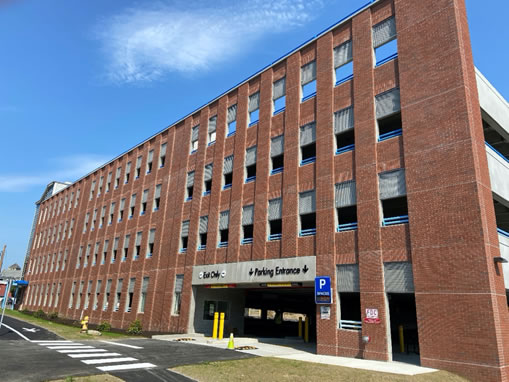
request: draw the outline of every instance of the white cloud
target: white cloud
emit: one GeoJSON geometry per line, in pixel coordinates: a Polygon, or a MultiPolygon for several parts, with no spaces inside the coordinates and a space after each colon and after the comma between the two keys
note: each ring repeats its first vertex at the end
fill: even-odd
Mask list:
{"type": "Polygon", "coordinates": [[[115,16],[100,23],[97,34],[103,45],[104,51],[108,59],[108,78],[114,82],[123,83],[155,80],[171,72],[181,72],[188,73],[207,69],[236,55],[248,44],[264,35],[287,31],[291,27],[299,26],[310,20],[322,4],[322,0],[246,0],[233,2],[222,0],[211,1],[163,1],[151,6],[142,6],[130,8],[115,16]]]}
{"type": "MultiPolygon", "coordinates": [[[[106,157],[95,155],[76,155],[70,156],[53,158],[49,160],[50,164],[55,168],[54,170],[42,171],[36,175],[32,174],[20,174],[0,175],[0,192],[22,192],[33,187],[44,187],[52,181],[74,181],[83,176],[107,162],[112,157],[106,157]]],[[[41,192],[44,190],[41,188],[41,192]]]]}

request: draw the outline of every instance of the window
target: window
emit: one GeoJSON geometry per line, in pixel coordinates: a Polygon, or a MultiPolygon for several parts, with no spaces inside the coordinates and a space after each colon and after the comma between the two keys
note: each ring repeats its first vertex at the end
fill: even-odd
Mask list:
{"type": "MultiPolygon", "coordinates": [[[[71,209],[74,195],[74,192],[71,192],[69,199],[68,210],[70,210],[71,209]]],[[[44,219],[43,220],[44,222],[44,219]]]]}
{"type": "Polygon", "coordinates": [[[87,212],[85,216],[84,223],[83,233],[84,232],[86,232],[88,227],[88,222],[90,217],[90,213],[87,212]]]}
{"type": "Polygon", "coordinates": [[[378,141],[382,141],[402,134],[402,126],[400,102],[400,93],[399,88],[395,88],[380,94],[375,97],[376,113],[378,132],[378,141]]]}
{"type": "Polygon", "coordinates": [[[155,233],[156,229],[154,228],[149,230],[149,236],[147,245],[147,249],[146,258],[151,258],[153,255],[154,251],[155,233]]]}
{"type": "Polygon", "coordinates": [[[199,243],[198,250],[205,250],[206,248],[207,241],[208,221],[208,216],[202,216],[200,217],[199,230],[199,243]]]}
{"type": "Polygon", "coordinates": [[[101,176],[99,180],[98,188],[98,192],[97,196],[99,196],[102,192],[103,184],[104,180],[104,176],[101,176]]]}
{"type": "Polygon", "coordinates": [[[96,208],[93,212],[91,226],[91,231],[94,231],[97,218],[97,215],[98,211],[96,208]]]}
{"type": "Polygon", "coordinates": [[[66,270],[65,269],[66,264],[68,255],[68,250],[66,249],[64,253],[64,256],[62,264],[62,271],[66,270]]]}
{"type": "Polygon", "coordinates": [[[103,311],[107,311],[108,308],[110,295],[111,291],[112,279],[108,279],[106,285],[105,291],[103,299],[103,311]]]}
{"type": "Polygon", "coordinates": [[[227,111],[227,128],[228,132],[227,133],[227,137],[229,137],[235,134],[236,130],[236,122],[237,108],[237,104],[230,106],[227,111]]]}
{"type": "Polygon", "coordinates": [[[131,161],[127,162],[126,169],[124,177],[124,182],[126,185],[129,181],[130,177],[131,165],[131,161]]]}
{"type": "Polygon", "coordinates": [[[123,262],[127,260],[128,255],[129,245],[130,235],[125,235],[124,241],[123,252],[123,256],[121,260],[123,262]]]}
{"type": "Polygon", "coordinates": [[[139,302],[138,313],[144,313],[146,298],[148,289],[149,281],[149,277],[143,277],[142,285],[140,293],[140,298],[139,302]]]}
{"type": "Polygon", "coordinates": [[[80,193],[80,189],[78,189],[76,193],[76,198],[74,208],[76,208],[77,207],[79,203],[80,193]]]}
{"type": "Polygon", "coordinates": [[[167,145],[168,144],[164,143],[160,145],[159,162],[159,168],[163,168],[165,164],[166,156],[167,145]]]}
{"type": "Polygon", "coordinates": [[[101,265],[104,265],[106,262],[108,248],[109,244],[109,240],[105,240],[103,246],[103,252],[102,256],[101,265]]]}
{"type": "Polygon", "coordinates": [[[181,239],[180,252],[183,253],[187,251],[188,244],[189,224],[189,220],[182,222],[181,231],[181,239]]]}
{"type": "Polygon", "coordinates": [[[151,173],[152,169],[153,162],[153,158],[154,150],[150,150],[148,153],[148,157],[146,167],[146,174],[147,174],[151,173]]]}
{"type": "Polygon", "coordinates": [[[375,53],[376,66],[381,65],[397,57],[397,37],[395,19],[393,16],[373,26],[372,33],[373,37],[373,46],[375,53]]]}
{"type": "Polygon", "coordinates": [[[61,293],[62,283],[59,283],[58,286],[55,300],[54,305],[54,306],[52,307],[57,308],[59,300],[61,293]]]}
{"type": "Polygon", "coordinates": [[[115,312],[119,310],[120,306],[123,282],[123,279],[119,279],[118,278],[116,291],[114,305],[114,310],[115,312]]]}
{"type": "Polygon", "coordinates": [[[136,194],[133,194],[131,197],[129,213],[129,219],[130,219],[134,216],[135,208],[136,198],[136,194]]]}
{"type": "Polygon", "coordinates": [[[249,96],[249,100],[248,107],[249,118],[248,125],[249,127],[255,125],[259,120],[259,92],[257,92],[249,96]]]}
{"type": "Polygon", "coordinates": [[[115,205],[117,204],[114,202],[112,202],[110,206],[109,216],[108,221],[108,225],[111,225],[113,221],[114,217],[115,205]]]}
{"type": "Polygon", "coordinates": [[[119,211],[118,222],[121,222],[123,218],[124,212],[126,198],[122,198],[120,202],[119,211]]]}
{"type": "Polygon", "coordinates": [[[353,107],[350,106],[344,109],[338,111],[334,113],[333,121],[336,147],[336,155],[345,152],[350,151],[354,149],[354,120],[353,107]]]}
{"type": "Polygon", "coordinates": [[[129,280],[128,291],[126,298],[126,301],[125,312],[131,312],[133,300],[135,283],[136,278],[132,278],[129,280]]]}
{"type": "Polygon", "coordinates": [[[282,134],[281,136],[275,137],[271,139],[271,149],[270,153],[271,159],[271,175],[273,175],[282,172],[284,168],[284,137],[282,134]]]}
{"type": "Polygon", "coordinates": [[[100,293],[102,284],[102,280],[97,280],[96,288],[95,293],[93,305],[93,310],[97,310],[98,306],[100,293]]]}
{"type": "Polygon", "coordinates": [[[352,180],[345,182],[335,184],[335,203],[337,215],[337,230],[338,232],[358,229],[357,228],[357,220],[356,197],[356,182],[352,180]]]}
{"type": "Polygon", "coordinates": [[[242,237],[241,244],[248,244],[253,242],[253,235],[254,227],[253,223],[254,213],[254,205],[243,206],[242,217],[242,237]]]}
{"type": "Polygon", "coordinates": [[[120,239],[121,238],[117,237],[114,239],[114,243],[112,249],[111,262],[112,264],[115,263],[117,257],[119,241],[120,239]]]}
{"type": "Polygon", "coordinates": [[[144,215],[146,213],[147,207],[147,202],[149,190],[147,189],[143,191],[142,198],[141,202],[140,215],[144,215]]]}
{"type": "MultiPolygon", "coordinates": [[[[91,185],[90,194],[89,200],[93,200],[91,199],[93,198],[96,184],[96,181],[94,180],[91,185]]],[[[56,204],[53,205],[56,206],[56,204]]],[[[53,210],[54,212],[54,209],[53,210]]]]}
{"type": "Polygon", "coordinates": [[[405,173],[405,169],[399,169],[385,172],[379,174],[379,191],[382,208],[382,223],[384,226],[408,223],[408,211],[406,194],[405,173]]]}
{"type": "Polygon", "coordinates": [[[109,192],[111,187],[112,172],[110,171],[107,176],[106,188],[105,192],[109,192]]]}
{"type": "Polygon", "coordinates": [[[78,282],[74,281],[72,285],[71,291],[69,299],[68,307],[70,310],[73,306],[74,296],[75,295],[76,283],[78,282]]]}
{"type": "Polygon", "coordinates": [[[224,179],[223,186],[223,190],[228,189],[232,187],[233,173],[233,164],[234,156],[232,155],[225,158],[224,157],[223,172],[223,181],[224,179]]]}
{"type": "Polygon", "coordinates": [[[315,96],[316,94],[316,61],[313,61],[301,67],[301,92],[302,96],[301,101],[302,102],[315,96]]]}
{"type": "Polygon", "coordinates": [[[153,211],[157,211],[159,210],[160,202],[160,197],[162,184],[158,184],[155,189],[153,205],[153,211]]]}
{"type": "Polygon", "coordinates": [[[353,78],[353,66],[352,45],[352,41],[350,40],[334,48],[334,59],[335,81],[336,86],[353,78]]]}
{"type": "Polygon", "coordinates": [[[229,211],[227,210],[228,211],[223,211],[220,213],[219,222],[219,242],[218,247],[222,248],[223,247],[227,247],[228,243],[229,225],[229,211]]]}
{"type": "Polygon", "coordinates": [[[121,168],[122,167],[118,167],[116,171],[115,182],[114,188],[116,189],[118,188],[120,184],[121,168]]]}
{"type": "Polygon", "coordinates": [[[273,116],[285,110],[286,78],[284,77],[273,83],[273,116]]]}
{"type": "Polygon", "coordinates": [[[194,171],[190,171],[187,176],[186,193],[186,201],[188,201],[192,200],[193,195],[194,181],[194,177],[195,173],[194,171]]]}
{"type": "Polygon", "coordinates": [[[86,250],[84,262],[84,268],[86,268],[88,266],[90,255],[91,246],[92,245],[88,244],[86,250]]]}
{"type": "Polygon", "coordinates": [[[337,266],[337,282],[336,286],[338,291],[339,309],[339,328],[346,330],[362,330],[361,314],[359,272],[358,264],[343,264],[337,266]]]}
{"type": "Polygon", "coordinates": [[[209,119],[208,132],[208,145],[215,143],[216,139],[216,130],[217,120],[217,116],[214,116],[209,119]]]}
{"type": "Polygon", "coordinates": [[[173,315],[179,315],[180,313],[181,304],[181,300],[183,285],[183,281],[184,275],[182,274],[177,274],[175,277],[174,293],[173,306],[173,315]]]}
{"type": "Polygon", "coordinates": [[[84,285],[84,281],[81,281],[80,284],[78,297],[76,303],[75,309],[78,309],[80,307],[81,303],[81,301],[83,293],[84,285]]]}
{"type": "Polygon", "coordinates": [[[56,272],[59,271],[61,261],[62,253],[63,252],[60,252],[59,251],[58,256],[55,269],[56,272]]]}
{"type": "Polygon", "coordinates": [[[316,143],[315,145],[316,137],[316,133],[315,124],[316,123],[312,122],[300,128],[300,145],[301,157],[300,166],[315,162],[316,158],[316,143]]]}
{"type": "Polygon", "coordinates": [[[91,280],[88,281],[87,292],[85,298],[84,309],[87,309],[89,305],[90,298],[92,291],[92,285],[93,281],[91,280]]]}
{"type": "Polygon", "coordinates": [[[247,183],[255,180],[256,178],[256,164],[257,152],[257,148],[258,147],[255,146],[251,147],[246,150],[245,166],[245,183],[247,183]]]}
{"type": "Polygon", "coordinates": [[[191,154],[197,151],[198,149],[199,128],[199,125],[192,127],[191,136],[191,154]]]}
{"type": "Polygon", "coordinates": [[[135,179],[138,179],[140,177],[141,173],[142,156],[141,155],[137,157],[135,173],[135,179]]]}
{"type": "Polygon", "coordinates": [[[133,258],[134,260],[138,259],[141,251],[142,234],[141,230],[140,232],[137,232],[136,237],[135,246],[135,250],[133,258]]]}
{"type": "Polygon", "coordinates": [[[208,195],[211,193],[212,181],[213,168],[213,164],[209,164],[205,166],[204,173],[204,188],[203,195],[208,195]]]}
{"type": "Polygon", "coordinates": [[[105,222],[106,206],[103,206],[101,210],[100,224],[99,227],[102,228],[105,222]]]}
{"type": "Polygon", "coordinates": [[[300,236],[307,236],[316,234],[316,220],[315,207],[316,203],[315,194],[315,190],[303,192],[299,193],[299,204],[300,226],[300,236]]]}
{"type": "Polygon", "coordinates": [[[98,258],[100,242],[96,242],[94,250],[93,261],[92,265],[94,266],[97,264],[98,258]]]}
{"type": "Polygon", "coordinates": [[[281,240],[282,236],[282,198],[277,198],[275,199],[269,200],[268,205],[268,215],[269,229],[269,233],[268,240],[281,240]]]}
{"type": "Polygon", "coordinates": [[[214,314],[215,312],[224,313],[225,315],[225,320],[229,320],[229,303],[225,301],[205,301],[204,304],[204,310],[203,319],[206,320],[213,320],[214,318],[214,314]]]}

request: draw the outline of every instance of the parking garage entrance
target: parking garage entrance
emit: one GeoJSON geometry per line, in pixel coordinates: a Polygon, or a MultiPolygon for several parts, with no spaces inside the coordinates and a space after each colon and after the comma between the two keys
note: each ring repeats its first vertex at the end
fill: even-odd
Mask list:
{"type": "Polygon", "coordinates": [[[237,335],[270,338],[296,338],[305,336],[306,321],[309,341],[315,341],[316,333],[315,313],[316,307],[314,300],[315,256],[265,260],[211,265],[195,266],[193,270],[193,304],[191,308],[192,319],[188,331],[212,335],[214,312],[224,313],[224,332],[227,336],[231,332],[237,335]],[[301,322],[301,331],[299,334],[299,318],[301,322]]]}

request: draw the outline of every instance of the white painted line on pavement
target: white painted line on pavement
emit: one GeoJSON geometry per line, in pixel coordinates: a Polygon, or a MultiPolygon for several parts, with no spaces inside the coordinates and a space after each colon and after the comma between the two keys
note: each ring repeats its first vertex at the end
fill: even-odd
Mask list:
{"type": "Polygon", "coordinates": [[[122,346],[135,349],[143,349],[143,347],[131,345],[121,343],[117,342],[103,341],[105,340],[101,341],[99,342],[101,342],[114,345],[122,346]]]}
{"type": "Polygon", "coordinates": [[[15,329],[9,326],[4,323],[1,323],[3,324],[1,325],[6,327],[17,334],[24,339],[30,342],[33,342],[30,339],[15,329]]]}
{"type": "Polygon", "coordinates": [[[49,346],[46,348],[54,350],[69,349],[92,349],[96,347],[91,346],[82,345],[78,346],[74,345],[67,345],[65,346],[49,346]]]}
{"type": "Polygon", "coordinates": [[[43,346],[48,346],[46,347],[53,346],[65,346],[78,345],[82,345],[81,343],[65,342],[57,342],[53,343],[38,343],[38,345],[43,346]]]}
{"type": "Polygon", "coordinates": [[[108,350],[102,349],[73,349],[69,350],[56,350],[60,353],[80,353],[101,352],[105,352],[108,350]]]}
{"type": "Polygon", "coordinates": [[[102,371],[106,371],[125,370],[136,369],[157,367],[156,366],[156,365],[149,363],[135,363],[137,364],[116,365],[97,367],[97,368],[102,371]]]}
{"type": "Polygon", "coordinates": [[[65,340],[34,340],[31,342],[34,342],[40,344],[60,343],[70,343],[73,341],[65,340]]]}
{"type": "Polygon", "coordinates": [[[87,353],[83,354],[67,354],[69,357],[74,358],[85,358],[104,357],[113,357],[120,356],[123,354],[117,353],[87,353]]]}
{"type": "Polygon", "coordinates": [[[100,359],[86,360],[82,360],[83,363],[88,364],[94,364],[113,363],[117,363],[131,361],[137,361],[137,359],[136,358],[128,357],[121,357],[119,358],[110,358],[100,359]]]}

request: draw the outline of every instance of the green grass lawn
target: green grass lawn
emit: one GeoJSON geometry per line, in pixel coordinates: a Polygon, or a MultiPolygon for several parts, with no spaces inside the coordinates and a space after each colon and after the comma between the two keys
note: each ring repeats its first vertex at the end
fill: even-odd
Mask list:
{"type": "MultiPolygon", "coordinates": [[[[26,322],[34,324],[44,328],[68,340],[80,340],[97,338],[97,337],[81,333],[79,328],[68,325],[53,322],[46,319],[38,318],[23,313],[15,310],[5,309],[5,315],[22,320],[26,322]]],[[[125,334],[108,332],[107,332],[102,332],[102,336],[100,338],[109,339],[132,338],[134,337],[126,335],[125,334]]]]}
{"type": "Polygon", "coordinates": [[[391,374],[330,365],[268,357],[260,357],[241,360],[214,362],[177,367],[172,370],[199,381],[214,382],[235,382],[239,381],[268,382],[283,382],[287,381],[296,382],[313,382],[336,381],[363,382],[464,382],[468,380],[451,373],[443,371],[412,376],[391,374]]]}

